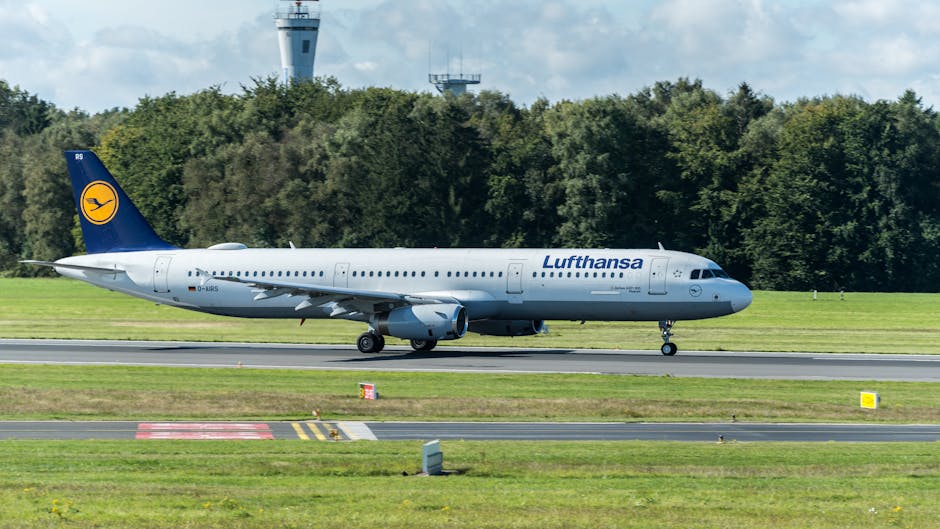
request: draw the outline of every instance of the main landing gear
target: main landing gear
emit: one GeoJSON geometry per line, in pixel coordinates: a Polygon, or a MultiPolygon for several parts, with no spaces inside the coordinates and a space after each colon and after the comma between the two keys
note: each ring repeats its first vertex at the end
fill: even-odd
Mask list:
{"type": "Polygon", "coordinates": [[[663,320],[659,322],[659,328],[664,342],[661,348],[661,354],[668,356],[673,356],[678,352],[678,348],[675,344],[670,342],[672,334],[671,331],[672,327],[676,322],[673,320],[663,320]]]}
{"type": "MultiPolygon", "coordinates": [[[[371,331],[361,334],[357,340],[356,345],[360,352],[368,354],[381,352],[384,348],[385,344],[384,336],[371,331]]],[[[426,352],[435,348],[437,344],[437,340],[416,340],[414,339],[409,341],[412,349],[417,352],[426,352]]]]}
{"type": "Polygon", "coordinates": [[[385,341],[383,336],[370,331],[362,334],[358,337],[356,345],[360,352],[369,354],[370,353],[379,353],[384,349],[385,341]]]}
{"type": "Polygon", "coordinates": [[[414,351],[419,352],[426,352],[432,350],[437,344],[437,340],[419,340],[411,339],[410,344],[414,351]]]}

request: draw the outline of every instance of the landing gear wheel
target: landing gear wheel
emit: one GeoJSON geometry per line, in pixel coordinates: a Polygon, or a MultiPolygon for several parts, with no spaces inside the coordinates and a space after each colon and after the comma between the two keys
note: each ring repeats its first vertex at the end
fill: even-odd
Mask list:
{"type": "Polygon", "coordinates": [[[366,332],[359,336],[356,345],[360,352],[368,354],[371,353],[379,353],[384,347],[384,337],[371,332],[366,332]]]}
{"type": "Polygon", "coordinates": [[[661,348],[661,354],[668,356],[673,356],[679,351],[676,345],[670,341],[672,335],[671,330],[674,324],[676,323],[675,320],[663,320],[659,322],[659,328],[661,332],[661,336],[664,342],[661,348]]]}
{"type": "Polygon", "coordinates": [[[437,340],[413,340],[415,339],[409,341],[411,346],[415,351],[423,352],[432,350],[437,344],[437,340]]]}

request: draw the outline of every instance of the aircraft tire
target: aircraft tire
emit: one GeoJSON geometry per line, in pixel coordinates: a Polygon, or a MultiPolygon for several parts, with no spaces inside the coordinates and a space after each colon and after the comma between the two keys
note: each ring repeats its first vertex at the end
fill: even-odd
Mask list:
{"type": "Polygon", "coordinates": [[[411,340],[410,343],[411,346],[415,351],[424,352],[432,350],[437,344],[437,340],[411,340]]]}
{"type": "Polygon", "coordinates": [[[380,352],[384,343],[384,339],[382,337],[371,332],[367,332],[360,335],[357,340],[356,345],[360,352],[367,354],[380,352]]]}
{"type": "Polygon", "coordinates": [[[676,345],[670,342],[667,342],[662,345],[661,349],[661,353],[666,356],[673,356],[679,351],[676,345]]]}

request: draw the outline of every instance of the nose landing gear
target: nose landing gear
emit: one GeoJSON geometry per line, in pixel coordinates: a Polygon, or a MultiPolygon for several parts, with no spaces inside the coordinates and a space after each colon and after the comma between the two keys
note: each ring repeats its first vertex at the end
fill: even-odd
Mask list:
{"type": "Polygon", "coordinates": [[[661,354],[668,356],[674,356],[678,351],[678,347],[670,341],[672,335],[671,331],[672,327],[676,322],[673,320],[661,320],[659,323],[659,327],[663,341],[664,342],[661,348],[661,354]]]}

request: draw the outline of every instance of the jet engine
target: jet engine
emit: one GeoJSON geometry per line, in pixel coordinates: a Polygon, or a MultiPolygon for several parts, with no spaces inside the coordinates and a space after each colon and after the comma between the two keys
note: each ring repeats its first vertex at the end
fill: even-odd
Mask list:
{"type": "Polygon", "coordinates": [[[463,337],[467,331],[468,325],[466,310],[461,304],[423,304],[403,307],[377,315],[376,326],[378,332],[383,335],[388,335],[404,339],[419,340],[451,340],[463,337]]]}
{"type": "Polygon", "coordinates": [[[543,320],[480,320],[469,323],[469,331],[483,335],[498,336],[528,336],[546,332],[547,329],[543,320]]]}

